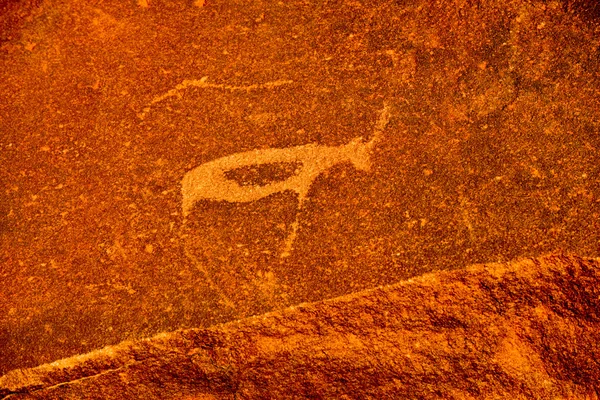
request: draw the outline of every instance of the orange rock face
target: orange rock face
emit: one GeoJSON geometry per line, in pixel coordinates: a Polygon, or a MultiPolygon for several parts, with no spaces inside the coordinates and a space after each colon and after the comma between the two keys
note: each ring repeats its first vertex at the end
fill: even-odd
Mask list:
{"type": "Polygon", "coordinates": [[[488,399],[495,398],[597,398],[600,387],[600,345],[600,260],[585,260],[577,257],[549,256],[504,264],[477,265],[461,270],[434,273],[396,284],[214,327],[163,334],[148,340],[122,344],[29,370],[11,372],[0,379],[0,393],[14,398],[63,399],[113,399],[348,398],[488,399]]]}
{"type": "MultiPolygon", "coordinates": [[[[196,1],[134,0],[0,1],[0,375],[19,368],[29,368],[110,345],[185,328],[203,328],[287,308],[305,302],[317,302],[435,272],[481,263],[562,253],[600,257],[600,19],[596,2],[543,0],[433,1],[333,0],[328,2],[217,0],[196,1]]],[[[538,368],[529,355],[544,353],[529,349],[516,361],[511,349],[524,339],[511,336],[495,350],[501,368],[538,368]]],[[[544,363],[551,388],[563,375],[544,363]]]]}

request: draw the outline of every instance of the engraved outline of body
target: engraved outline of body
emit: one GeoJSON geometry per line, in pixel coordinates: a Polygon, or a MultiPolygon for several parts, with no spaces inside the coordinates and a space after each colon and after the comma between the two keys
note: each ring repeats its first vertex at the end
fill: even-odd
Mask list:
{"type": "Polygon", "coordinates": [[[290,233],[285,242],[285,248],[281,256],[288,257],[292,248],[299,225],[298,216],[312,184],[319,175],[335,165],[346,162],[351,162],[357,170],[370,171],[370,153],[375,144],[381,139],[383,131],[389,120],[389,107],[385,105],[375,126],[375,132],[370,142],[364,142],[360,136],[342,146],[329,146],[310,144],[287,148],[274,148],[254,150],[234,154],[209,161],[187,172],[182,179],[182,204],[184,219],[188,216],[194,204],[200,200],[239,202],[252,202],[266,197],[272,194],[291,190],[298,194],[298,211],[290,233]],[[242,186],[225,176],[225,172],[243,167],[275,163],[294,163],[295,161],[302,164],[295,174],[284,180],[260,186],[242,186]]]}
{"type": "Polygon", "coordinates": [[[182,181],[183,203],[184,216],[188,215],[194,203],[201,199],[235,202],[252,202],[276,193],[291,190],[297,192],[301,201],[305,198],[314,180],[319,175],[336,164],[351,161],[358,170],[369,170],[368,157],[364,154],[368,143],[361,143],[360,138],[354,140],[347,145],[335,147],[311,144],[288,148],[280,148],[248,151],[227,156],[205,163],[188,172],[182,181]],[[302,164],[299,168],[299,172],[285,180],[275,182],[260,186],[241,186],[236,181],[228,179],[223,173],[237,168],[274,163],[292,163],[297,162],[302,164]]]}

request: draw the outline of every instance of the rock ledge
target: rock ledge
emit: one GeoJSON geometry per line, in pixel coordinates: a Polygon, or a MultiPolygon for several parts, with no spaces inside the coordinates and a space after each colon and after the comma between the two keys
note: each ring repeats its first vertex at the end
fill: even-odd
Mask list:
{"type": "Polygon", "coordinates": [[[586,259],[574,256],[549,255],[541,258],[472,266],[461,270],[437,272],[395,284],[316,303],[304,304],[284,310],[208,328],[177,331],[134,342],[128,342],[30,369],[12,371],[0,378],[0,397],[5,398],[117,399],[268,398],[382,398],[400,395],[404,398],[434,399],[439,398],[598,398],[600,384],[600,259],[586,259]]]}

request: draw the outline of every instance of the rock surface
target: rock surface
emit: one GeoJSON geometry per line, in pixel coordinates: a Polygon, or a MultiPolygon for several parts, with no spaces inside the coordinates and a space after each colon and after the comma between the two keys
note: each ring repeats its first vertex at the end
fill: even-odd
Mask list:
{"type": "Polygon", "coordinates": [[[435,271],[558,252],[600,257],[600,34],[596,2],[539,0],[437,1],[337,0],[333,1],[189,0],[16,0],[0,2],[0,375],[17,368],[31,367],[114,344],[181,328],[206,327],[303,303],[328,299],[435,271]],[[274,161],[269,167],[248,165],[248,152],[256,152],[257,159],[274,161]],[[235,188],[235,198],[222,193],[222,187],[235,188]],[[196,178],[218,185],[202,186],[196,178]]]}
{"type": "Polygon", "coordinates": [[[377,398],[462,399],[533,398],[558,398],[597,399],[600,391],[600,260],[554,255],[502,264],[476,265],[460,270],[433,273],[395,284],[312,304],[304,304],[284,310],[204,329],[192,329],[163,334],[147,340],[125,343],[28,370],[16,370],[0,378],[0,394],[10,399],[32,398],[43,399],[139,399],[377,398]]]}

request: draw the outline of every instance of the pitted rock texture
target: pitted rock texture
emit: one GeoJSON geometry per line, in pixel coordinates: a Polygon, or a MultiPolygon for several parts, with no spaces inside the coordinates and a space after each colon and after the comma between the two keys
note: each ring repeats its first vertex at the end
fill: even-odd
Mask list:
{"type": "Polygon", "coordinates": [[[459,270],[433,273],[395,284],[312,304],[303,304],[289,309],[205,329],[193,329],[163,334],[147,340],[125,343],[32,369],[14,371],[0,378],[0,393],[10,399],[172,399],[355,398],[460,399],[534,398],[539,399],[597,399],[600,391],[600,260],[551,255],[541,258],[474,266],[459,270]]]}
{"type": "Polygon", "coordinates": [[[0,375],[17,368],[33,367],[109,345],[184,328],[203,328],[300,304],[332,298],[441,270],[558,252],[600,257],[600,33],[597,2],[578,0],[280,0],[0,0],[0,375]],[[254,168],[248,152],[263,160],[303,163],[282,180],[267,167],[231,186],[238,168],[254,168]],[[211,172],[218,171],[212,186],[184,185],[195,170],[204,184],[211,172]],[[337,156],[321,158],[326,150],[340,149],[337,156]],[[238,189],[223,195],[222,187],[238,189]],[[387,106],[389,118],[380,118],[387,106]]]}

